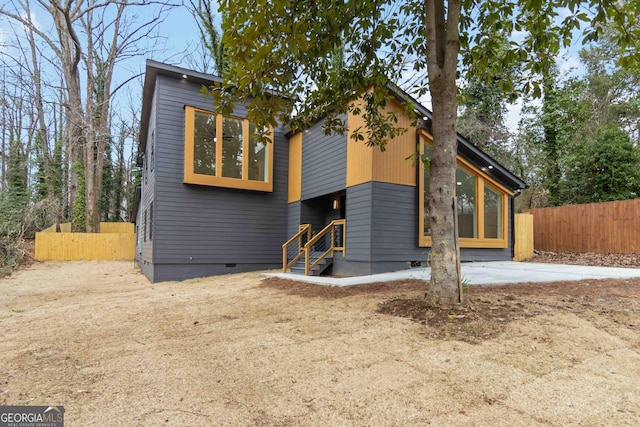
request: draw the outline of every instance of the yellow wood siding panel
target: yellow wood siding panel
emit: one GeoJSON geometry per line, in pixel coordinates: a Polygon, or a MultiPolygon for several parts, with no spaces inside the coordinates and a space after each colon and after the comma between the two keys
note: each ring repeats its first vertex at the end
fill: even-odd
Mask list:
{"type": "Polygon", "coordinates": [[[292,136],[289,141],[289,154],[288,187],[288,203],[299,201],[301,197],[302,179],[302,133],[300,132],[292,136]]]}
{"type": "Polygon", "coordinates": [[[398,102],[394,102],[385,108],[385,113],[393,113],[397,119],[396,127],[407,130],[401,135],[392,139],[387,144],[384,153],[377,148],[373,150],[372,180],[382,182],[414,186],[416,185],[416,166],[412,160],[407,158],[413,155],[416,151],[416,133],[414,121],[404,113],[402,106],[398,102]]]}
{"type": "Polygon", "coordinates": [[[62,261],[85,260],[134,260],[135,246],[136,235],[131,233],[36,233],[35,258],[40,261],[62,261]]]}
{"type": "MultiPolygon", "coordinates": [[[[399,103],[395,102],[385,108],[385,113],[394,113],[398,120],[396,126],[407,130],[403,134],[389,141],[384,152],[378,147],[367,147],[366,125],[362,116],[349,113],[348,120],[349,137],[347,143],[347,187],[372,181],[414,186],[416,185],[416,167],[411,160],[407,160],[416,150],[416,135],[415,126],[412,119],[407,116],[399,103]],[[356,130],[365,136],[364,141],[356,141],[350,137],[356,130]]],[[[363,110],[361,101],[356,101],[363,110]]]]}
{"type": "MultiPolygon", "coordinates": [[[[361,115],[355,115],[349,111],[348,116],[347,160],[346,173],[346,186],[348,187],[372,181],[373,177],[372,173],[373,167],[373,147],[367,147],[367,142],[365,129],[366,129],[365,123],[361,115]],[[351,138],[352,134],[357,131],[365,135],[365,141],[357,141],[351,138]]],[[[355,101],[362,110],[363,106],[361,101],[355,101]]]]}

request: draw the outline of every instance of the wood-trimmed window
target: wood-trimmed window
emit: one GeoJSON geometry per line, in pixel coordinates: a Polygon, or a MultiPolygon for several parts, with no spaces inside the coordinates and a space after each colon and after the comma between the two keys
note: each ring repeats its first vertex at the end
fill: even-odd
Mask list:
{"type": "Polygon", "coordinates": [[[273,130],[269,131],[271,143],[266,144],[259,139],[255,125],[246,119],[219,115],[208,111],[185,105],[185,138],[184,183],[272,192],[273,188],[273,130]]]}
{"type": "MultiPolygon", "coordinates": [[[[460,247],[479,248],[508,248],[508,197],[513,193],[508,189],[504,187],[487,174],[458,155],[457,159],[458,167],[456,173],[456,188],[459,242],[460,247]]],[[[429,181],[429,175],[423,164],[419,161],[419,245],[423,247],[432,247],[431,232],[425,193],[428,189],[429,181]]],[[[422,152],[427,158],[431,158],[431,136],[425,133],[420,134],[420,143],[422,152]]]]}

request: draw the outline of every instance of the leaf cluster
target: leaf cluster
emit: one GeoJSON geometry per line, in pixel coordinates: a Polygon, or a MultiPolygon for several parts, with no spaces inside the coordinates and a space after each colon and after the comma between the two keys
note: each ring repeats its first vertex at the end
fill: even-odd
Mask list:
{"type": "MultiPolygon", "coordinates": [[[[366,140],[369,144],[383,147],[387,140],[403,130],[396,130],[396,116],[382,111],[394,98],[390,85],[397,80],[407,65],[406,48],[417,44],[415,40],[409,41],[409,27],[419,25],[418,17],[406,14],[413,1],[408,5],[384,1],[363,2],[349,1],[294,1],[260,1],[240,2],[228,0],[221,2],[223,39],[228,54],[233,60],[233,65],[224,76],[226,84],[208,89],[219,112],[231,113],[236,103],[242,102],[248,105],[248,118],[260,125],[273,126],[284,123],[294,130],[304,129],[321,117],[325,118],[324,127],[326,133],[343,133],[347,131],[344,115],[348,113],[362,114],[369,126],[353,133],[353,139],[366,140]]],[[[411,113],[410,101],[406,99],[406,108],[411,113]]]]}
{"type": "MultiPolygon", "coordinates": [[[[391,128],[383,123],[393,124],[393,117],[375,110],[385,107],[392,97],[388,89],[390,82],[400,82],[405,91],[419,98],[428,92],[424,3],[417,0],[402,1],[376,0],[366,2],[351,0],[330,0],[319,2],[311,0],[224,0],[220,3],[224,50],[233,63],[224,75],[225,84],[207,89],[219,112],[230,113],[238,102],[248,106],[248,118],[262,126],[289,125],[293,130],[306,128],[321,116],[325,118],[325,131],[345,133],[346,129],[342,116],[348,112],[366,112],[367,126],[377,131],[354,137],[383,147],[391,128]],[[373,93],[365,102],[366,108],[354,107],[354,101],[367,92],[373,93]]],[[[464,0],[459,24],[460,40],[460,75],[470,80],[489,82],[510,102],[523,93],[542,96],[542,80],[538,77],[551,68],[560,50],[570,46],[577,32],[582,31],[586,42],[595,40],[602,35],[608,22],[615,27],[615,42],[623,47],[625,62],[638,63],[637,47],[640,34],[635,19],[640,13],[639,2],[556,0],[486,0],[479,2],[464,0]],[[496,79],[495,67],[506,65],[517,72],[496,79]]],[[[412,110],[409,100],[404,103],[406,110],[412,110]]]]}
{"type": "Polygon", "coordinates": [[[468,0],[462,3],[465,10],[460,25],[462,72],[465,76],[485,76],[500,48],[500,39],[494,36],[497,31],[510,36],[509,47],[501,57],[506,64],[520,62],[522,70],[519,80],[504,82],[504,92],[509,93],[515,90],[521,93],[530,93],[536,98],[542,96],[542,80],[536,76],[541,76],[552,68],[560,51],[571,47],[575,38],[581,34],[583,43],[596,42],[605,32],[608,25],[613,27],[612,35],[621,51],[618,61],[626,66],[639,63],[640,27],[637,21],[640,11],[640,2],[558,0],[545,1],[541,0],[488,0],[477,2],[468,0]]]}

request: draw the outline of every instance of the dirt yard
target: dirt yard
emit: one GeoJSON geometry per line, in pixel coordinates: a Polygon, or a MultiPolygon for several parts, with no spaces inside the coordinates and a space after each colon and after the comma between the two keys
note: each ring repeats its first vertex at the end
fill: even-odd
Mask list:
{"type": "Polygon", "coordinates": [[[464,308],[448,312],[429,310],[419,304],[425,285],[415,282],[368,285],[345,289],[321,287],[273,279],[264,281],[255,273],[150,285],[130,262],[37,263],[0,281],[0,404],[65,405],[67,426],[400,426],[441,425],[454,426],[639,425],[640,409],[640,280],[565,283],[470,288],[464,308]]]}

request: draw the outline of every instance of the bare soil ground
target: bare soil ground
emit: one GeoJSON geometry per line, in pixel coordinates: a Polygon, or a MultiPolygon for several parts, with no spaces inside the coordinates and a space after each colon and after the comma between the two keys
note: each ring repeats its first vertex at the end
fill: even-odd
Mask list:
{"type": "Polygon", "coordinates": [[[640,280],[590,281],[469,288],[463,308],[447,311],[420,306],[425,284],[415,281],[332,288],[276,279],[262,280],[258,272],[152,285],[128,262],[36,263],[0,281],[0,404],[65,405],[67,426],[165,425],[170,426],[366,426],[461,425],[468,426],[639,425],[640,407],[640,280]]]}
{"type": "Polygon", "coordinates": [[[544,251],[535,251],[534,257],[526,261],[532,262],[551,263],[577,265],[618,267],[640,268],[640,253],[623,254],[617,253],[607,253],[603,254],[599,253],[556,252],[544,251]]]}

